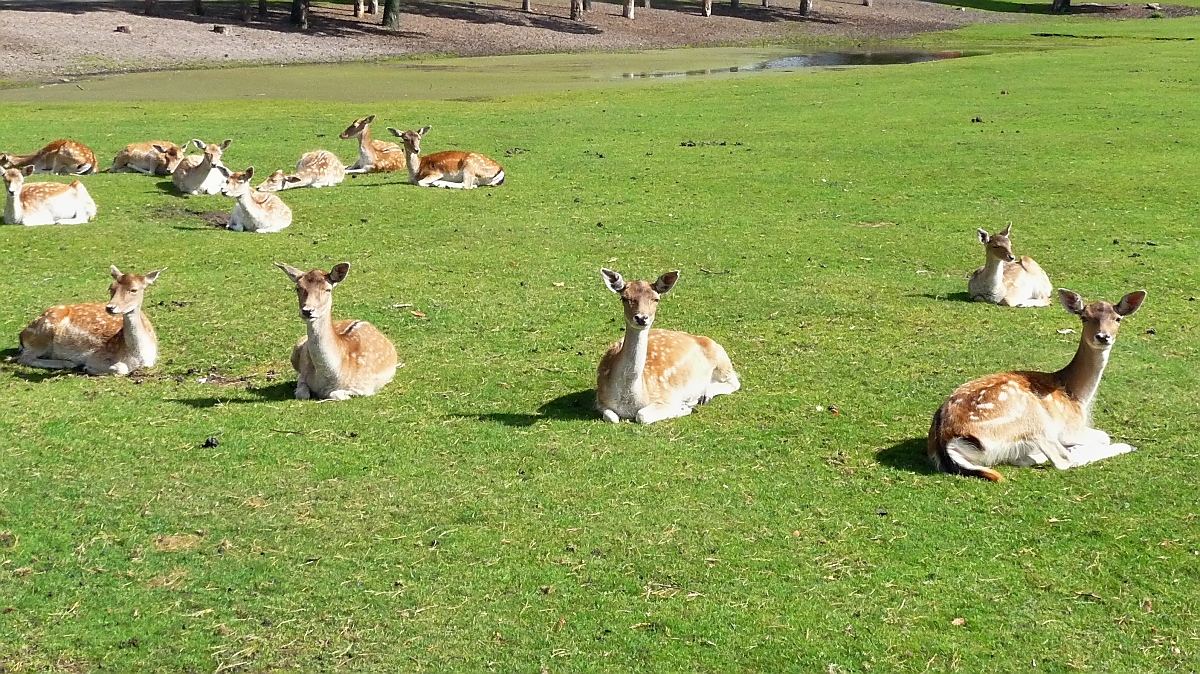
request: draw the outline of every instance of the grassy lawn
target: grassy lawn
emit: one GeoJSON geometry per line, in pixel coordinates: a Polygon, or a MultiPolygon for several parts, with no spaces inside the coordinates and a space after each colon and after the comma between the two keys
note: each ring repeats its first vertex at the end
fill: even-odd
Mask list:
{"type": "MultiPolygon", "coordinates": [[[[221,231],[190,212],[231,210],[224,197],[176,197],[159,178],[102,174],[84,178],[101,211],[91,225],[1,229],[0,355],[15,355],[17,331],[51,304],[105,300],[108,264],[139,272],[168,267],[145,301],[162,343],[159,367],[127,380],[0,367],[0,530],[12,532],[0,548],[0,670],[329,671],[665,672],[1194,670],[1200,668],[1196,490],[1200,313],[1197,260],[1200,67],[1196,43],[1146,40],[1108,47],[988,56],[929,64],[467,102],[348,105],[298,103],[2,105],[4,147],[25,150],[64,135],[88,142],[106,162],[128,141],[234,138],[225,163],[268,171],[320,146],[351,160],[356,149],[335,137],[354,117],[377,113],[376,132],[432,124],[426,151],[469,147],[503,162],[507,185],[468,192],[410,188],[396,175],[355,178],[333,189],[284,192],[297,217],[291,229],[267,237],[221,231]],[[1075,471],[1005,468],[999,485],[930,473],[922,452],[931,414],[955,385],[996,370],[1061,368],[1075,350],[1077,320],[1058,308],[1015,310],[964,302],[965,275],[984,261],[973,231],[1011,223],[1016,253],[1033,255],[1057,284],[1109,302],[1138,287],[1150,292],[1144,309],[1125,323],[1095,408],[1095,424],[1140,451],[1075,471]],[[602,264],[637,279],[680,268],[683,278],[660,307],[656,326],[707,334],[727,347],[745,387],[684,418],[648,427],[602,424],[589,409],[596,361],[620,331],[620,305],[598,278],[602,264]],[[335,316],[368,319],[393,339],[406,365],[378,396],[329,405],[291,400],[290,348],[303,329],[289,281],[270,262],[325,269],[346,259],[352,272],[335,293],[335,316]]],[[[1198,32],[1196,21],[1162,22],[1165,34],[1198,32]]]]}

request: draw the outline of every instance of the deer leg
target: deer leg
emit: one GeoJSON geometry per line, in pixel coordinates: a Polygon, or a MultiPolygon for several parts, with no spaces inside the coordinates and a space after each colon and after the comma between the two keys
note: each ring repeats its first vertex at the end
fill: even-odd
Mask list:
{"type": "Polygon", "coordinates": [[[618,414],[614,411],[610,409],[605,409],[600,412],[604,420],[611,423],[618,424],[620,423],[620,418],[618,414]]]}
{"type": "Polygon", "coordinates": [[[650,405],[639,410],[636,416],[637,422],[641,424],[651,424],[662,420],[684,416],[688,415],[692,412],[692,408],[685,404],[657,404],[650,405]]]}
{"type": "Polygon", "coordinates": [[[344,401],[350,399],[353,395],[351,391],[347,390],[333,390],[322,401],[344,401]]]}
{"type": "Polygon", "coordinates": [[[52,359],[28,358],[30,359],[18,358],[19,363],[27,366],[48,369],[74,369],[78,367],[77,363],[68,360],[52,359]]]}

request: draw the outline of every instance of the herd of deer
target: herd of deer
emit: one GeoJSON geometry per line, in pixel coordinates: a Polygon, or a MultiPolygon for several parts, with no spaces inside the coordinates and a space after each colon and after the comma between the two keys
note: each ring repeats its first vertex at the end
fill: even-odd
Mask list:
{"type": "MultiPolygon", "coordinates": [[[[1083,322],[1077,354],[1065,368],[1053,373],[1017,371],[986,376],[956,388],[935,414],[926,446],[930,460],[940,471],[1001,481],[993,466],[1049,464],[1063,470],[1134,450],[1089,425],[1091,408],[1122,318],[1137,312],[1146,297],[1145,290],[1128,293],[1116,305],[1101,301],[1085,305],[1079,294],[1059,288],[1059,303],[1083,322]]],[[[276,171],[256,189],[250,186],[254,168],[233,173],[222,164],[222,153],[230,145],[191,141],[203,154],[185,155],[186,148],[159,141],[129,145],[115,158],[111,170],[170,176],[181,193],[225,194],[238,200],[227,227],[239,231],[274,232],[291,224],[291,210],[273,193],[290,188],[333,186],[347,174],[407,170],[412,185],[468,189],[505,182],[501,165],[478,153],[446,152],[420,157],[420,141],[430,128],[403,132],[388,128],[403,144],[371,140],[371,116],[354,121],[340,136],[359,141],[359,158],[349,167],[324,149],[302,155],[294,174],[276,171]]],[[[654,281],[625,281],[617,271],[600,269],[603,282],[623,302],[626,334],[603,355],[597,372],[596,405],[602,419],[615,423],[627,418],[645,424],[690,414],[696,406],[741,387],[726,350],[708,337],[652,328],[660,299],[678,283],[680,271],[667,272],[654,281]]],[[[45,368],[82,368],[90,374],[126,374],[155,364],[159,348],[154,328],[141,310],[145,288],[157,280],[163,269],[139,276],[111,267],[110,302],[55,306],[20,332],[19,364],[45,368]]],[[[276,263],[295,285],[306,333],[295,346],[290,360],[298,376],[295,393],[299,399],[339,400],[372,395],[393,379],[398,355],[390,339],[366,321],[332,319],[332,290],[348,276],[349,263],[308,271],[276,263]]],[[[61,139],[30,155],[0,154],[8,191],[4,220],[11,224],[73,224],[87,222],[97,211],[82,183],[23,183],[31,172],[84,174],[96,172],[96,156],[81,143],[61,139]]],[[[968,289],[971,300],[1014,307],[1049,306],[1053,288],[1047,275],[1032,258],[1013,256],[1009,227],[996,234],[977,230],[987,261],[969,277],[968,289]]]]}

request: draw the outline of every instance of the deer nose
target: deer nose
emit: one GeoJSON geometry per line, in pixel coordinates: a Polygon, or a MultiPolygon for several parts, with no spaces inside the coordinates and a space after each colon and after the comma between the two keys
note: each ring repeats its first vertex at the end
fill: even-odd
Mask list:
{"type": "Polygon", "coordinates": [[[113,304],[108,304],[105,308],[106,312],[111,315],[114,315],[118,313],[118,308],[113,304]]]}
{"type": "Polygon", "coordinates": [[[302,308],[300,311],[301,316],[304,318],[312,318],[314,315],[314,310],[307,308],[302,308]]]}
{"type": "Polygon", "coordinates": [[[1102,344],[1109,345],[1113,343],[1113,336],[1108,333],[1096,333],[1095,339],[1102,344]]]}
{"type": "Polygon", "coordinates": [[[643,327],[649,324],[649,319],[646,315],[640,314],[636,314],[634,317],[634,321],[637,325],[643,327]]]}

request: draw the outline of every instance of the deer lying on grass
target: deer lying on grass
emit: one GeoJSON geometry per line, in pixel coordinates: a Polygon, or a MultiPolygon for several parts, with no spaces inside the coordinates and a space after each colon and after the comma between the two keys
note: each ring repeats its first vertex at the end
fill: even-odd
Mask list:
{"type": "Polygon", "coordinates": [[[110,301],[106,304],[96,303],[56,306],[46,311],[21,332],[18,362],[26,366],[56,369],[84,368],[87,373],[95,375],[108,374],[125,375],[140,368],[154,366],[158,355],[158,341],[150,321],[141,310],[145,288],[156,280],[163,270],[153,271],[145,275],[125,274],[113,265],[110,270],[114,280],[110,287],[110,301]]]}
{"type": "Polygon", "coordinates": [[[479,185],[502,185],[506,177],[500,164],[481,154],[461,151],[443,151],[423,157],[419,156],[421,139],[432,127],[426,126],[418,130],[400,131],[389,126],[390,133],[402,139],[410,183],[418,186],[471,189],[479,185]]]}
{"type": "Polygon", "coordinates": [[[1066,469],[1135,450],[1127,444],[1113,443],[1105,432],[1089,427],[1092,405],[1122,318],[1138,311],[1146,296],[1145,291],[1130,292],[1116,306],[1099,300],[1086,306],[1079,294],[1060,288],[1059,297],[1064,309],[1082,318],[1082,331],[1079,347],[1072,361],[1064,369],[1051,373],[1021,371],[991,375],[968,383],[955,390],[934,416],[928,439],[928,455],[939,471],[1002,481],[1002,476],[990,467],[1000,464],[1024,466],[1051,462],[1055,468],[1066,469]]]}
{"type": "Polygon", "coordinates": [[[190,141],[198,149],[203,151],[203,155],[187,155],[182,158],[172,175],[173,184],[181,193],[194,195],[201,194],[214,195],[220,192],[224,184],[227,170],[222,163],[223,151],[228,148],[233,140],[227,139],[219,145],[205,143],[197,138],[190,141]]]}
{"type": "Polygon", "coordinates": [[[1009,236],[1011,224],[999,233],[990,236],[984,229],[977,229],[980,242],[984,245],[986,253],[986,264],[972,273],[968,285],[971,300],[1015,307],[1033,307],[1048,306],[1051,302],[1052,285],[1046,274],[1032,258],[1023,255],[1018,262],[1013,254],[1009,236]]]}
{"type": "Polygon", "coordinates": [[[24,177],[34,172],[32,167],[27,167],[24,173],[16,169],[8,169],[4,172],[7,194],[3,217],[4,223],[30,226],[56,224],[84,224],[97,214],[96,205],[81,182],[77,180],[68,185],[52,182],[25,183],[24,177]]]}
{"type": "Polygon", "coordinates": [[[222,193],[237,200],[227,224],[227,229],[234,231],[247,231],[261,233],[273,233],[290,226],[292,219],[291,209],[275,194],[268,192],[261,192],[250,185],[254,171],[253,167],[248,167],[245,172],[234,172],[229,174],[222,189],[222,193]]]}
{"type": "Polygon", "coordinates": [[[402,148],[394,143],[372,140],[369,126],[376,116],[372,115],[355,121],[340,135],[341,139],[357,138],[359,142],[359,157],[354,164],[345,168],[346,173],[388,172],[403,170],[405,166],[405,156],[402,148]]]}
{"type": "Polygon", "coordinates": [[[392,380],[397,366],[396,350],[388,338],[369,323],[356,320],[332,320],[332,290],[348,275],[349,263],[340,263],[327,273],[317,269],[308,272],[283,264],[275,263],[295,283],[300,305],[300,314],[307,326],[307,334],[299,340],[292,353],[291,362],[298,375],[295,393],[297,399],[345,400],[353,396],[371,396],[392,380]]]}
{"type": "Polygon", "coordinates": [[[256,188],[264,192],[272,192],[304,187],[320,188],[340,184],[345,178],[345,168],[340,159],[330,151],[319,150],[303,154],[297,164],[295,173],[287,176],[283,170],[277,170],[256,188]]]}
{"type": "Polygon", "coordinates": [[[33,167],[34,173],[44,173],[86,175],[97,172],[97,162],[94,152],[83,144],[73,140],[59,139],[50,143],[35,153],[24,155],[0,153],[0,169],[33,167]]]}
{"type": "Polygon", "coordinates": [[[165,176],[173,173],[185,156],[185,149],[167,141],[149,141],[127,145],[114,159],[109,173],[134,172],[150,175],[165,176]]]}
{"type": "Polygon", "coordinates": [[[716,395],[733,393],[740,388],[740,382],[724,349],[709,338],[673,331],[651,329],[661,295],[671,290],[679,278],[679,271],[664,273],[654,284],[639,280],[626,283],[618,272],[602,268],[601,273],[607,287],[622,298],[626,327],[624,338],[609,349],[600,362],[597,379],[597,406],[605,420],[616,424],[622,419],[634,419],[642,425],[690,414],[694,405],[706,403],[716,395]]]}

